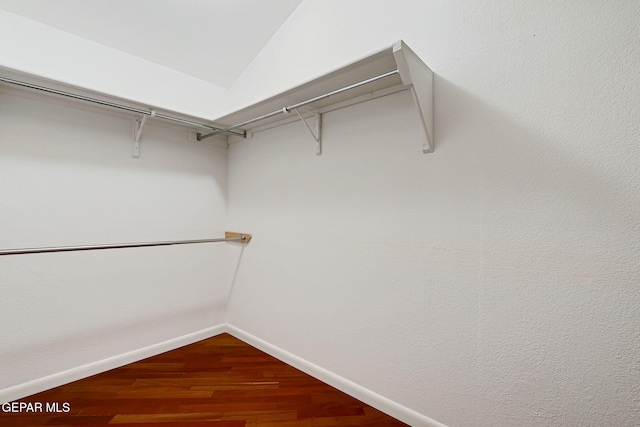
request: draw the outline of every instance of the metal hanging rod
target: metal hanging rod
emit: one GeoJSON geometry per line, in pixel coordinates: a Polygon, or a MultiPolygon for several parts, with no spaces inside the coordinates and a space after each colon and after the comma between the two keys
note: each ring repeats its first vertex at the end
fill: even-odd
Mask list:
{"type": "Polygon", "coordinates": [[[0,250],[0,256],[7,255],[45,253],[62,252],[83,251],[96,250],[130,248],[164,246],[204,243],[221,242],[231,242],[235,241],[244,243],[248,243],[251,239],[251,235],[247,234],[233,233],[227,232],[225,238],[170,241],[147,242],[97,245],[73,246],[49,247],[33,248],[11,249],[6,249],[0,250]]]}
{"type": "Polygon", "coordinates": [[[355,88],[389,77],[400,73],[397,69],[366,80],[344,87],[322,95],[297,103],[258,117],[230,126],[220,129],[205,135],[197,134],[197,139],[200,140],[213,136],[233,131],[235,129],[281,114],[290,112],[306,105],[355,88]]]}
{"type": "MultiPolygon", "coordinates": [[[[179,123],[212,130],[221,133],[228,133],[226,132],[220,132],[220,128],[180,118],[154,112],[153,110],[146,110],[115,103],[98,99],[72,93],[24,82],[3,77],[0,77],[0,81],[11,84],[71,98],[94,103],[110,107],[158,118],[179,123]]],[[[239,136],[244,137],[246,133],[236,132],[227,132],[239,136]]]]}

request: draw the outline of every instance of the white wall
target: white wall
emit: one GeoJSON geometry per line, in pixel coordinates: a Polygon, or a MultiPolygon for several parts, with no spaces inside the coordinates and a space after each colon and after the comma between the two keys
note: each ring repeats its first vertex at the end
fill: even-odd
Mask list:
{"type": "Polygon", "coordinates": [[[224,88],[106,46],[96,43],[0,9],[0,39],[5,40],[0,45],[0,66],[39,77],[130,100],[143,104],[208,119],[221,116],[218,111],[228,112],[228,90],[224,88]]]}
{"type": "Polygon", "coordinates": [[[234,86],[235,101],[240,105],[305,80],[402,37],[435,70],[435,154],[421,155],[418,121],[406,92],[329,113],[324,117],[323,156],[315,157],[313,140],[297,122],[261,133],[229,147],[229,226],[253,231],[255,238],[238,263],[231,261],[234,274],[227,322],[267,342],[449,426],[634,426],[640,423],[640,192],[640,148],[638,144],[640,109],[639,1],[581,2],[363,1],[305,0],[234,86]]]}
{"type": "MultiPolygon", "coordinates": [[[[188,130],[149,120],[142,135],[140,159],[131,158],[133,117],[78,102],[66,101],[3,86],[0,90],[0,249],[176,240],[223,236],[226,219],[227,147],[188,142],[188,130]]],[[[112,357],[119,363],[148,354],[135,352],[152,345],[160,353],[159,343],[175,339],[188,339],[192,334],[224,323],[228,280],[225,275],[225,244],[208,244],[80,252],[0,256],[0,367],[0,400],[5,401],[53,386],[61,378],[68,381],[70,376],[54,377],[68,370],[87,375],[112,366],[99,362],[112,357]],[[93,364],[93,368],[76,372],[79,367],[93,364]]]]}
{"type": "Polygon", "coordinates": [[[639,422],[640,369],[640,223],[638,122],[640,117],[638,30],[640,4],[637,0],[540,2],[305,0],[229,92],[0,10],[0,36],[21,42],[1,44],[2,66],[167,109],[210,118],[295,85],[402,38],[436,71],[436,153],[422,156],[419,124],[406,92],[326,114],[323,157],[317,157],[304,127],[296,123],[263,132],[230,148],[228,186],[225,148],[186,143],[186,131],[151,122],[143,135],[141,159],[130,157],[131,118],[3,88],[0,94],[0,232],[2,248],[200,237],[220,234],[224,228],[252,232],[255,238],[245,250],[218,245],[0,257],[0,367],[1,389],[179,337],[226,322],[372,391],[448,425],[634,426],[639,422]]]}

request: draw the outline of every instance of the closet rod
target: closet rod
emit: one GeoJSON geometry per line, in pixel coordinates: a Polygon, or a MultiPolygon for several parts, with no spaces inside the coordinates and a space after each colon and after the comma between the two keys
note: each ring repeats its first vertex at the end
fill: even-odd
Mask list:
{"type": "MultiPolygon", "coordinates": [[[[32,84],[16,80],[0,77],[0,81],[7,83],[54,94],[69,97],[75,99],[94,103],[110,107],[155,117],[166,120],[216,131],[220,131],[220,128],[167,115],[153,112],[153,110],[146,110],[115,103],[72,93],[46,87],[32,84]]],[[[228,132],[236,135],[244,137],[245,133],[235,132],[228,132]]]]}
{"type": "Polygon", "coordinates": [[[344,87],[322,95],[297,103],[258,117],[230,126],[220,129],[205,135],[197,134],[197,139],[200,140],[223,133],[229,132],[235,129],[281,114],[286,113],[306,105],[329,97],[341,93],[394,75],[399,74],[399,70],[394,70],[366,80],[344,87]]]}
{"type": "Polygon", "coordinates": [[[174,241],[167,241],[131,243],[95,245],[77,246],[48,247],[34,248],[12,249],[0,250],[0,256],[5,255],[43,253],[62,252],[95,250],[128,248],[177,245],[203,243],[219,242],[240,241],[246,243],[250,239],[250,235],[239,234],[239,237],[233,237],[210,239],[184,240],[174,241]]]}

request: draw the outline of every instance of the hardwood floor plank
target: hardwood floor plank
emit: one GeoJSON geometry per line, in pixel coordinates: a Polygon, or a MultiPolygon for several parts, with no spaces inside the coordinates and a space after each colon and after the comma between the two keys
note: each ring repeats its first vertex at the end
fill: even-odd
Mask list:
{"type": "Polygon", "coordinates": [[[160,405],[156,404],[139,404],[117,405],[110,405],[90,406],[83,408],[80,415],[88,415],[95,416],[93,415],[122,414],[151,414],[164,413],[181,412],[178,404],[166,404],[160,405]]]}
{"type": "Polygon", "coordinates": [[[217,421],[224,420],[224,413],[218,412],[213,412],[211,413],[172,413],[150,414],[123,414],[114,416],[110,423],[111,424],[122,424],[149,423],[153,422],[157,423],[172,422],[212,421],[217,421]]]}
{"type": "Polygon", "coordinates": [[[298,415],[296,409],[280,409],[282,410],[260,411],[233,411],[225,412],[223,419],[230,420],[243,420],[248,421],[253,420],[257,420],[273,422],[277,422],[291,420],[298,420],[298,415]]]}
{"type": "Polygon", "coordinates": [[[21,400],[26,403],[54,403],[67,412],[0,412],[0,427],[54,426],[84,427],[114,425],[121,427],[241,427],[248,426],[300,427],[365,426],[404,426],[401,422],[270,356],[227,334],[212,338],[40,393],[21,400]]]}
{"type": "Polygon", "coordinates": [[[143,398],[172,399],[179,399],[200,398],[211,397],[213,392],[208,390],[202,391],[183,390],[174,388],[163,387],[155,388],[149,387],[149,388],[129,390],[119,392],[116,398],[143,398]]]}
{"type": "MultiPolygon", "coordinates": [[[[284,409],[275,402],[254,402],[256,401],[247,402],[233,401],[233,409],[239,411],[249,411],[253,412],[264,411],[273,411],[279,409],[284,409]]],[[[180,405],[178,408],[178,412],[223,412],[229,410],[230,403],[227,401],[222,403],[195,405],[180,405]]]]}
{"type": "Polygon", "coordinates": [[[281,421],[267,420],[256,419],[254,420],[250,420],[246,422],[246,427],[313,427],[313,419],[308,419],[286,420],[281,421]]]}
{"type": "Polygon", "coordinates": [[[113,417],[111,416],[59,416],[61,417],[56,417],[49,420],[45,425],[74,425],[72,426],[92,424],[101,425],[108,424],[113,417]]]}
{"type": "MultiPolygon", "coordinates": [[[[191,421],[186,423],[184,422],[168,422],[134,423],[114,424],[118,427],[245,427],[246,423],[243,421],[234,421],[223,420],[219,421],[215,421],[195,422],[191,421]]],[[[101,427],[99,426],[85,426],[88,427],[101,427]]]]}

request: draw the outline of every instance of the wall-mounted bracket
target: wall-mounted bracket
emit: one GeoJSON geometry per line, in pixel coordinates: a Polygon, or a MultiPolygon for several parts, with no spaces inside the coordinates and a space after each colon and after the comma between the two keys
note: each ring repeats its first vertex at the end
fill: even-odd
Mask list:
{"type": "Polygon", "coordinates": [[[132,146],[132,157],[139,158],[140,152],[139,143],[146,121],[150,117],[155,117],[156,114],[154,110],[151,110],[149,116],[145,115],[140,119],[136,117],[134,124],[134,138],[132,146]]]}
{"type": "Polygon", "coordinates": [[[248,244],[252,237],[252,235],[247,233],[230,232],[226,231],[228,232],[225,232],[225,239],[233,239],[231,240],[236,241],[239,243],[248,244]]]}
{"type": "Polygon", "coordinates": [[[426,154],[434,151],[433,132],[434,127],[433,118],[433,73],[412,50],[408,48],[404,42],[400,41],[393,45],[393,53],[402,82],[411,91],[421,122],[425,138],[422,145],[422,152],[426,154]]]}
{"type": "MultiPolygon", "coordinates": [[[[316,155],[322,155],[322,143],[321,145],[322,137],[321,139],[322,133],[321,134],[322,125],[322,113],[311,113],[312,114],[315,118],[315,130],[311,129],[311,128],[305,118],[300,114],[299,109],[294,109],[300,120],[311,134],[316,142],[316,155]]],[[[310,113],[310,112],[302,110],[306,113],[310,113]]]]}

